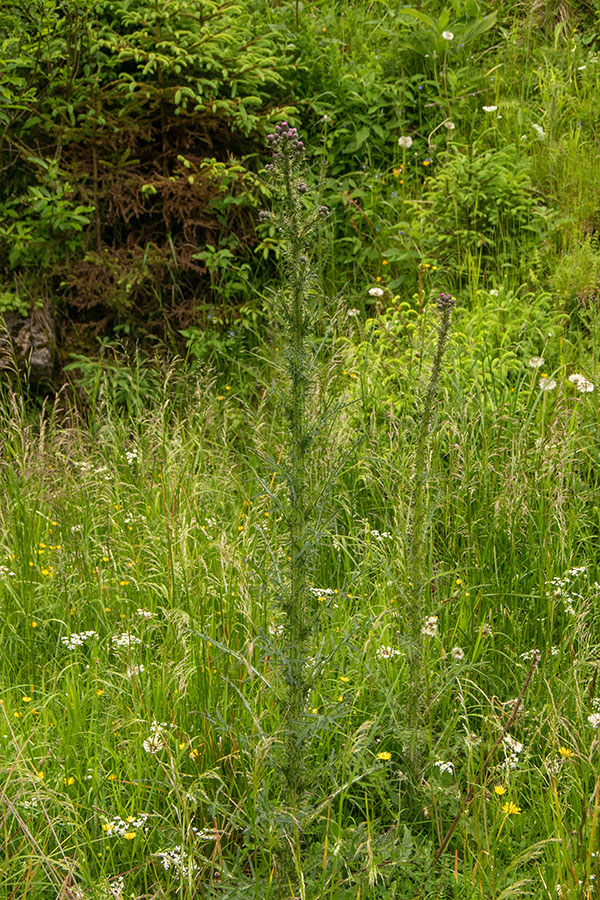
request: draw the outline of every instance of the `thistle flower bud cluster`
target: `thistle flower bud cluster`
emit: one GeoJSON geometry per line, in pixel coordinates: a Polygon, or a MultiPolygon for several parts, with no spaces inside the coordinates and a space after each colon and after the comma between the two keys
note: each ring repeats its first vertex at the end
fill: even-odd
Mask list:
{"type": "Polygon", "coordinates": [[[454,308],[456,301],[454,297],[450,294],[441,293],[436,302],[438,310],[442,311],[445,310],[454,308]]]}
{"type": "Polygon", "coordinates": [[[284,156],[302,158],[304,154],[304,143],[299,139],[297,129],[288,125],[285,121],[276,126],[274,132],[267,136],[267,141],[273,152],[274,159],[284,156]]]}

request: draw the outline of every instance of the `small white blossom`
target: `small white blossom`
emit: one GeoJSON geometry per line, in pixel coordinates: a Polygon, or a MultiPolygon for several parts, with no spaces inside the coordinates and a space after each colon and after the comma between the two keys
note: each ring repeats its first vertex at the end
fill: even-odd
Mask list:
{"type": "Polygon", "coordinates": [[[92,630],[90,631],[86,631],[79,633],[72,633],[68,636],[61,637],[61,641],[69,650],[73,650],[76,647],[83,646],[86,642],[88,640],[93,637],[98,637],[97,633],[92,630]]]}
{"type": "Polygon", "coordinates": [[[455,123],[449,120],[448,120],[443,123],[447,130],[451,131],[455,129],[455,123]]]}
{"type": "Polygon", "coordinates": [[[401,651],[390,646],[380,646],[376,652],[376,657],[383,659],[388,659],[393,657],[401,655],[401,651]]]}
{"type": "Polygon", "coordinates": [[[498,289],[490,289],[489,293],[490,293],[491,296],[498,296],[499,292],[498,289]]]}
{"type": "Polygon", "coordinates": [[[413,143],[413,139],[409,136],[401,136],[398,140],[399,146],[403,149],[410,149],[413,143]]]}
{"type": "Polygon", "coordinates": [[[587,717],[588,722],[595,728],[600,727],[600,713],[593,713],[587,717]]]}
{"type": "Polygon", "coordinates": [[[131,678],[145,671],[145,667],[142,663],[138,665],[134,665],[127,668],[126,673],[126,677],[131,678]]]}
{"type": "Polygon", "coordinates": [[[490,105],[492,106],[484,106],[482,107],[483,111],[488,112],[492,112],[497,111],[498,107],[494,105],[490,105]]]}
{"type": "Polygon", "coordinates": [[[546,360],[542,357],[533,357],[529,360],[528,365],[529,367],[537,369],[543,366],[546,360]]]}
{"type": "Polygon", "coordinates": [[[580,392],[594,392],[594,383],[584,379],[577,384],[577,390],[580,392]]]}
{"type": "Polygon", "coordinates": [[[148,619],[151,618],[156,617],[157,614],[146,609],[142,608],[138,608],[136,611],[139,617],[148,619]]]}
{"type": "Polygon", "coordinates": [[[546,136],[545,132],[541,126],[537,124],[534,123],[532,126],[533,128],[537,133],[540,140],[544,140],[546,136]]]}
{"type": "Polygon", "coordinates": [[[130,647],[136,644],[140,644],[143,642],[138,637],[128,632],[121,633],[123,634],[114,635],[111,639],[111,643],[116,647],[130,647]]]}
{"type": "Polygon", "coordinates": [[[160,858],[164,869],[167,871],[172,868],[178,873],[184,877],[198,870],[199,866],[189,858],[182,846],[178,845],[172,849],[157,852],[155,855],[160,858]]]}
{"type": "Polygon", "coordinates": [[[425,622],[421,630],[421,634],[425,636],[429,636],[433,637],[438,634],[438,616],[430,616],[425,622]]]}
{"type": "Polygon", "coordinates": [[[503,739],[506,746],[510,749],[512,753],[516,754],[520,754],[523,750],[523,744],[517,741],[508,734],[506,734],[503,739]]]}
{"type": "Polygon", "coordinates": [[[375,297],[381,297],[384,293],[382,289],[378,287],[373,287],[368,290],[369,295],[375,297]]]}
{"type": "Polygon", "coordinates": [[[435,762],[433,765],[439,769],[440,773],[449,773],[450,775],[454,775],[454,765],[451,761],[446,762],[441,760],[435,762]]]}
{"type": "Polygon", "coordinates": [[[442,31],[442,38],[449,41],[453,40],[454,36],[453,32],[448,31],[444,31],[443,33],[442,31]]]}
{"type": "Polygon", "coordinates": [[[451,650],[451,655],[454,660],[459,661],[463,660],[465,656],[464,650],[460,646],[456,646],[451,650]]]}

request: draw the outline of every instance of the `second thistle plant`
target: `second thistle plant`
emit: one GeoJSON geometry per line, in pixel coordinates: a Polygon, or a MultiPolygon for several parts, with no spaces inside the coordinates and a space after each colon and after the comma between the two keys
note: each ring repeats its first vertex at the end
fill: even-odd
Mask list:
{"type": "Polygon", "coordinates": [[[273,188],[274,212],[260,212],[262,221],[272,220],[281,236],[281,255],[283,266],[283,286],[276,296],[276,312],[285,332],[284,366],[288,382],[285,403],[287,426],[287,461],[284,467],[288,496],[288,543],[289,577],[282,605],[285,615],[285,644],[284,663],[286,736],[284,769],[290,806],[295,808],[303,792],[304,717],[309,686],[307,664],[309,627],[307,621],[307,601],[310,546],[310,520],[307,493],[307,461],[311,443],[308,405],[311,359],[308,340],[314,330],[313,279],[308,253],[310,241],[319,219],[330,214],[327,207],[310,208],[307,202],[309,191],[305,177],[304,145],[295,129],[283,121],[268,138],[274,161],[266,167],[273,188]]]}

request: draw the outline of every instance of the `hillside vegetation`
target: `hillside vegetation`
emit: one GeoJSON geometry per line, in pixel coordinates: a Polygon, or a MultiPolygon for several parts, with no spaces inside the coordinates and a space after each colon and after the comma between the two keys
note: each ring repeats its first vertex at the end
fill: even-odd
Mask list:
{"type": "Polygon", "coordinates": [[[594,900],[600,880],[600,485],[599,4],[587,3],[371,2],[273,4],[252,0],[122,0],[15,3],[1,3],[0,146],[0,311],[24,322],[43,312],[57,330],[57,361],[51,384],[38,384],[2,344],[0,506],[0,900],[506,900],[594,900]]]}

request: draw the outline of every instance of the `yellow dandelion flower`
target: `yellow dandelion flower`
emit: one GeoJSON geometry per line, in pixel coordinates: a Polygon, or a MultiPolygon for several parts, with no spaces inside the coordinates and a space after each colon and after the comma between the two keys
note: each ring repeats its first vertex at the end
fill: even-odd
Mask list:
{"type": "Polygon", "coordinates": [[[191,752],[188,754],[191,759],[195,759],[199,756],[199,752],[197,748],[193,748],[191,752]]]}
{"type": "Polygon", "coordinates": [[[127,840],[131,840],[135,838],[136,836],[136,832],[134,831],[130,831],[132,832],[127,832],[122,836],[127,840]]]}
{"type": "Polygon", "coordinates": [[[99,698],[104,692],[104,690],[102,689],[98,689],[97,688],[96,693],[99,698]]]}
{"type": "Polygon", "coordinates": [[[33,699],[29,696],[23,696],[22,698],[22,702],[26,703],[30,703],[32,700],[33,699]]]}
{"type": "Polygon", "coordinates": [[[506,792],[506,788],[502,785],[495,785],[494,790],[495,793],[500,796],[504,795],[506,792]]]}
{"type": "Polygon", "coordinates": [[[46,780],[45,779],[45,775],[43,770],[39,770],[36,774],[38,778],[42,781],[46,780]]]}
{"type": "Polygon", "coordinates": [[[115,774],[111,774],[108,776],[108,780],[110,781],[114,781],[117,779],[117,775],[115,774]]]}
{"type": "Polygon", "coordinates": [[[64,777],[63,780],[63,784],[67,786],[68,786],[72,785],[75,781],[75,779],[72,775],[68,777],[64,777]]]}
{"type": "Polygon", "coordinates": [[[184,741],[179,743],[179,748],[180,750],[184,750],[187,746],[187,742],[184,741]]]}
{"type": "Polygon", "coordinates": [[[318,714],[318,709],[319,708],[315,707],[311,709],[311,713],[315,715],[318,714]]]}
{"type": "Polygon", "coordinates": [[[378,283],[382,281],[381,276],[376,276],[376,282],[378,283]]]}
{"type": "Polygon", "coordinates": [[[573,756],[574,755],[574,751],[572,749],[562,746],[559,748],[559,752],[562,758],[569,758],[573,756]]]}
{"type": "Polygon", "coordinates": [[[376,758],[379,760],[385,761],[389,761],[391,758],[391,753],[388,751],[383,751],[376,754],[376,758]]]}
{"type": "Polygon", "coordinates": [[[347,676],[344,676],[340,675],[338,679],[344,683],[348,683],[350,680],[351,679],[347,676]]]}
{"type": "Polygon", "coordinates": [[[17,711],[14,712],[14,717],[17,718],[21,718],[21,713],[17,711]]]}
{"type": "Polygon", "coordinates": [[[517,806],[514,802],[510,801],[503,804],[502,811],[507,815],[517,815],[522,812],[521,808],[517,806]]]}
{"type": "Polygon", "coordinates": [[[34,621],[31,622],[31,626],[32,628],[36,628],[38,627],[38,623],[34,621]]]}

